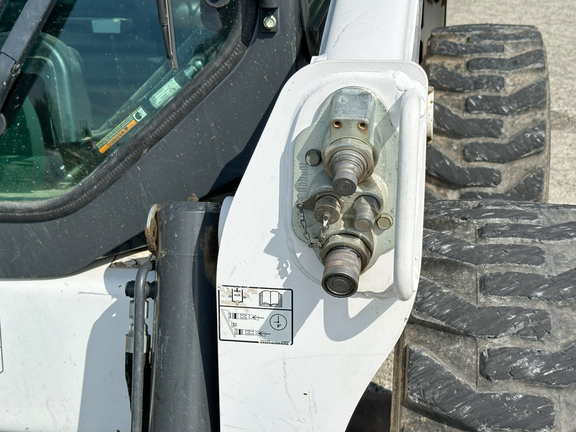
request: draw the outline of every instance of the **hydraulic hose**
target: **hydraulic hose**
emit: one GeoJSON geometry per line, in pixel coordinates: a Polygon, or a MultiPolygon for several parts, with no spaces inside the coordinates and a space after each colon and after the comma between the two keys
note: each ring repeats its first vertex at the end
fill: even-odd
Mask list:
{"type": "Polygon", "coordinates": [[[149,294],[149,286],[146,280],[148,274],[153,268],[152,263],[148,261],[141,266],[137,273],[134,290],[134,340],[131,399],[131,432],[142,432],[143,416],[144,386],[145,360],[145,345],[146,341],[145,326],[145,318],[146,300],[149,294]]]}

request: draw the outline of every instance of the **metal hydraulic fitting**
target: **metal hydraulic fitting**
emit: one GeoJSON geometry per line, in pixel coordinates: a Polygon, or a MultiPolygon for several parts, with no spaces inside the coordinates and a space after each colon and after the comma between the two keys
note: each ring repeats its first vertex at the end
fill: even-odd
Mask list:
{"type": "Polygon", "coordinates": [[[332,102],[329,131],[326,137],[323,147],[323,157],[326,171],[333,180],[333,190],[341,196],[349,196],[355,193],[359,183],[373,173],[376,160],[374,145],[371,141],[373,133],[374,101],[373,95],[365,90],[357,88],[346,88],[339,91],[332,102]]]}
{"type": "MultiPolygon", "coordinates": [[[[379,257],[393,249],[395,234],[393,230],[397,183],[398,134],[385,103],[368,88],[346,87],[333,92],[322,104],[313,123],[299,133],[294,143],[294,179],[292,219],[293,228],[298,237],[314,250],[323,266],[321,284],[324,290],[332,296],[343,298],[354,295],[359,289],[360,275],[371,267],[379,257]]],[[[302,264],[311,268],[311,263],[302,264]]]]}
{"type": "Polygon", "coordinates": [[[341,207],[340,203],[338,199],[329,195],[325,195],[318,198],[315,204],[313,213],[315,218],[319,223],[323,223],[325,215],[328,216],[327,220],[327,224],[332,225],[340,219],[341,211],[341,207]]]}
{"type": "Polygon", "coordinates": [[[359,237],[343,234],[339,234],[330,237],[324,246],[320,251],[320,258],[324,266],[324,271],[322,279],[322,287],[329,294],[336,297],[348,297],[356,293],[358,289],[359,278],[362,271],[366,266],[371,256],[371,252],[363,241],[359,237]]]}
{"type": "Polygon", "coordinates": [[[353,207],[356,213],[355,214],[354,227],[361,232],[367,232],[373,229],[380,205],[374,197],[368,196],[361,196],[355,200],[353,207]]]}

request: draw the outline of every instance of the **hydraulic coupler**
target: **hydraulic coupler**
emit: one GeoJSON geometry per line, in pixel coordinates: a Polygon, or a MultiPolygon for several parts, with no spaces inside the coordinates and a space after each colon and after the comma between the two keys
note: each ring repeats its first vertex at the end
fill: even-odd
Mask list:
{"type": "Polygon", "coordinates": [[[354,294],[358,289],[360,274],[370,267],[378,257],[394,248],[394,217],[396,206],[398,147],[398,133],[390,118],[390,113],[384,104],[374,93],[360,87],[346,87],[335,92],[323,103],[313,124],[298,135],[295,144],[293,211],[293,226],[297,236],[315,250],[324,267],[322,286],[331,296],[346,297],[354,294]]]}

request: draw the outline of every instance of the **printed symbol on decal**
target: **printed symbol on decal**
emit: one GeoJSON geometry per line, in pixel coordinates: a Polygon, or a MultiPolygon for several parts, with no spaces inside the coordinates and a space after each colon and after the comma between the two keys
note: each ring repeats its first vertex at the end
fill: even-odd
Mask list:
{"type": "Polygon", "coordinates": [[[258,334],[257,330],[251,329],[235,329],[234,331],[235,335],[252,336],[257,336],[258,334]]]}
{"type": "Polygon", "coordinates": [[[246,320],[255,320],[257,321],[265,318],[257,315],[253,315],[245,313],[243,313],[229,312],[228,317],[229,315],[229,319],[246,320]]]}
{"type": "Polygon", "coordinates": [[[244,290],[237,288],[233,288],[232,292],[230,296],[230,297],[232,301],[233,302],[238,304],[243,302],[244,300],[244,290]]]}
{"type": "Polygon", "coordinates": [[[268,306],[272,307],[275,306],[282,307],[282,294],[277,291],[271,291],[267,290],[261,292],[259,296],[259,306],[268,306]]]}
{"type": "Polygon", "coordinates": [[[234,336],[260,336],[261,338],[265,338],[271,334],[263,331],[260,331],[252,329],[234,329],[234,336]]]}
{"type": "Polygon", "coordinates": [[[270,318],[269,322],[272,328],[275,330],[279,331],[285,329],[287,325],[287,320],[285,316],[280,314],[275,314],[270,317],[270,318]]]}

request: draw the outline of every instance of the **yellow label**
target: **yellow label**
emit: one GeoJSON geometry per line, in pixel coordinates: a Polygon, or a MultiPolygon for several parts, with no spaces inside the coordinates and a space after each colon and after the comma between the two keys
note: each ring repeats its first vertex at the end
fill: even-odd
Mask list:
{"type": "Polygon", "coordinates": [[[96,145],[100,153],[104,153],[120,140],[124,136],[145,117],[148,115],[141,106],[121,123],[117,126],[110,132],[100,141],[96,145]]]}
{"type": "MultiPolygon", "coordinates": [[[[104,153],[117,142],[133,128],[137,123],[134,119],[130,119],[128,123],[123,126],[120,130],[115,129],[113,132],[117,132],[113,136],[106,141],[108,136],[104,138],[101,142],[105,141],[99,149],[100,153],[104,153]]],[[[97,146],[100,144],[99,142],[97,146]]]]}

